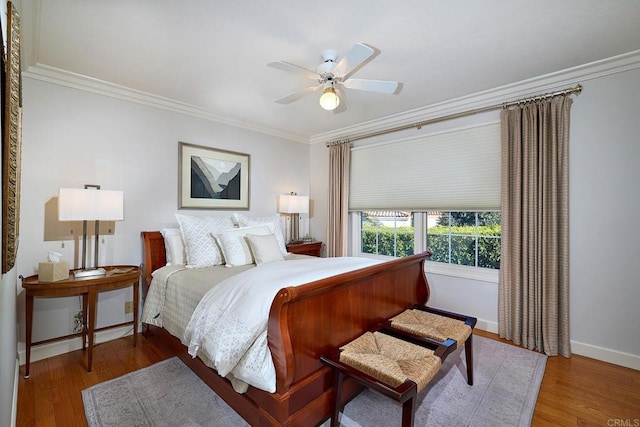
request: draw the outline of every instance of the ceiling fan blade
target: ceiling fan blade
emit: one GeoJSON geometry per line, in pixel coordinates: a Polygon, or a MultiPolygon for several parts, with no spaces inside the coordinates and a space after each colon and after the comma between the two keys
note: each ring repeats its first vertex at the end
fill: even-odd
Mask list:
{"type": "Polygon", "coordinates": [[[288,104],[293,102],[305,96],[315,92],[323,86],[321,84],[316,86],[311,86],[301,90],[295,92],[275,100],[276,103],[284,104],[288,104]]]}
{"type": "Polygon", "coordinates": [[[318,80],[320,76],[316,73],[303,67],[297,65],[282,61],[276,61],[267,64],[267,66],[284,71],[302,75],[305,77],[318,80]]]}
{"type": "Polygon", "coordinates": [[[401,84],[399,82],[391,81],[374,80],[360,79],[349,79],[343,82],[344,87],[351,89],[382,93],[387,94],[394,94],[399,92],[401,88],[401,84]]]}
{"type": "Polygon", "coordinates": [[[339,97],[340,101],[337,108],[333,110],[333,114],[338,114],[347,111],[349,104],[346,90],[343,90],[337,87],[335,87],[336,93],[339,97]]]}
{"type": "Polygon", "coordinates": [[[344,56],[338,63],[332,73],[337,76],[342,77],[346,80],[351,75],[361,67],[378,55],[379,51],[362,43],[356,43],[344,56]]]}

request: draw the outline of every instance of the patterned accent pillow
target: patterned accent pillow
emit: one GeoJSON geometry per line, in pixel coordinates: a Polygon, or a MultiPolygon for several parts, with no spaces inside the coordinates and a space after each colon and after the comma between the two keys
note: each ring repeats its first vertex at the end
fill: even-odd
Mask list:
{"type": "Polygon", "coordinates": [[[277,261],[283,261],[284,257],[280,250],[276,237],[272,234],[265,235],[247,234],[246,236],[252,251],[256,264],[259,265],[277,261]]]}
{"type": "Polygon", "coordinates": [[[175,214],[179,224],[183,241],[185,246],[187,266],[189,268],[198,268],[219,265],[223,263],[222,253],[212,235],[234,227],[233,223],[229,217],[198,217],[179,214],[175,214]]]}
{"type": "Polygon", "coordinates": [[[252,218],[235,212],[233,215],[234,220],[242,227],[250,226],[267,225],[275,237],[282,255],[287,255],[288,253],[286,249],[285,240],[282,228],[281,216],[278,214],[268,217],[262,217],[252,218]]]}
{"type": "Polygon", "coordinates": [[[248,233],[258,235],[272,234],[269,227],[265,225],[257,226],[234,228],[218,234],[213,234],[222,252],[225,262],[225,267],[233,267],[255,263],[249,246],[245,238],[248,233]]]}

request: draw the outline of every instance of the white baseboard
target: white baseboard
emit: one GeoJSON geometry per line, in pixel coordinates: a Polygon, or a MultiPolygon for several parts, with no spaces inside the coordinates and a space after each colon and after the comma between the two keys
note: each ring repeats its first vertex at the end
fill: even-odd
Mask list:
{"type": "MultiPolygon", "coordinates": [[[[82,339],[78,337],[68,339],[39,345],[31,347],[31,362],[33,362],[73,351],[78,350],[82,348],[82,339]]],[[[119,327],[100,331],[95,334],[94,344],[98,344],[133,334],[131,324],[119,327]]],[[[19,357],[19,362],[20,366],[24,365],[26,360],[25,350],[18,351],[19,357]]]]}
{"type": "Polygon", "coordinates": [[[588,344],[575,341],[571,341],[571,349],[572,353],[610,363],[626,367],[637,370],[640,370],[640,356],[632,354],[588,344]]]}
{"type": "MultiPolygon", "coordinates": [[[[601,361],[637,370],[640,370],[640,356],[580,342],[575,341],[571,341],[571,352],[574,354],[595,359],[601,361]]],[[[498,324],[496,322],[479,319],[477,321],[476,328],[485,331],[498,334],[498,324]]]]}
{"type": "Polygon", "coordinates": [[[498,326],[497,322],[490,321],[482,319],[477,319],[476,328],[485,331],[498,334],[498,326]]]}
{"type": "Polygon", "coordinates": [[[11,422],[11,427],[16,427],[17,423],[17,403],[18,397],[19,375],[19,371],[20,367],[17,358],[15,366],[14,385],[13,390],[11,422]]]}

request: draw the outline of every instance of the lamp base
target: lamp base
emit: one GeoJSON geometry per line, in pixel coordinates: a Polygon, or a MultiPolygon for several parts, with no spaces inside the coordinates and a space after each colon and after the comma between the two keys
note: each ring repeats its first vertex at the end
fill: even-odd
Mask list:
{"type": "Polygon", "coordinates": [[[98,276],[106,275],[106,270],[102,268],[98,268],[94,269],[87,269],[77,270],[73,272],[75,278],[80,278],[98,276]]]}

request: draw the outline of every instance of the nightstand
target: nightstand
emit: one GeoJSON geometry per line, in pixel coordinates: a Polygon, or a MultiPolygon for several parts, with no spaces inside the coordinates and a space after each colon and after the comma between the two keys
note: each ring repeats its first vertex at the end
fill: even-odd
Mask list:
{"type": "Polygon", "coordinates": [[[317,257],[321,257],[322,241],[314,241],[307,243],[303,242],[299,243],[291,243],[286,245],[287,251],[295,254],[308,255],[317,257]]]}
{"type": "Polygon", "coordinates": [[[22,286],[25,290],[26,312],[26,353],[25,378],[29,378],[31,346],[57,340],[69,338],[69,336],[60,337],[38,342],[32,344],[33,311],[34,297],[65,297],[82,295],[83,315],[83,328],[81,333],[77,334],[82,336],[82,349],[87,348],[87,371],[91,373],[96,317],[97,296],[99,292],[113,290],[133,286],[133,321],[105,327],[99,329],[106,329],[129,324],[133,325],[133,344],[135,348],[137,335],[139,286],[140,272],[139,268],[135,266],[108,266],[103,268],[107,271],[106,275],[77,278],[73,276],[72,271],[67,279],[53,282],[40,282],[37,275],[30,276],[22,279],[22,286]]]}

